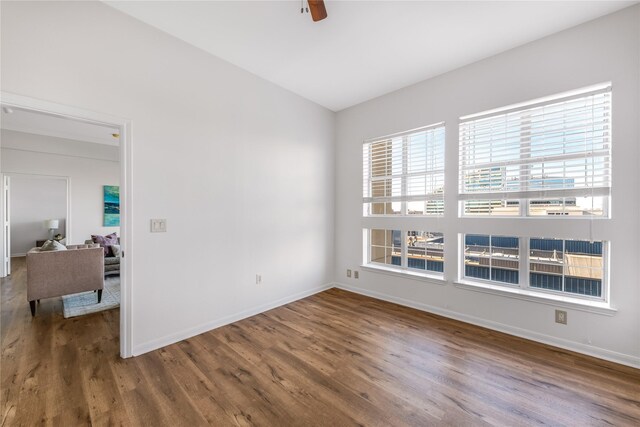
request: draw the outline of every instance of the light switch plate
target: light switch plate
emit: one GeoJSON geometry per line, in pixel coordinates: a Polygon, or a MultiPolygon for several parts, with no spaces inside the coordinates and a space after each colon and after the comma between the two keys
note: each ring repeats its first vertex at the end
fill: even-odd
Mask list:
{"type": "Polygon", "coordinates": [[[166,219],[151,219],[151,232],[166,232],[167,228],[166,219]]]}

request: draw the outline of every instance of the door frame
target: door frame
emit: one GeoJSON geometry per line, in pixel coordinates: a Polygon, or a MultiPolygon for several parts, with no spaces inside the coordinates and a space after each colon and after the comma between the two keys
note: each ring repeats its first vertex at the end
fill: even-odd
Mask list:
{"type": "MultiPolygon", "coordinates": [[[[34,111],[45,114],[91,123],[116,127],[120,128],[120,216],[121,220],[120,229],[122,252],[123,256],[120,267],[121,289],[120,314],[120,356],[124,358],[132,357],[132,319],[131,306],[132,294],[131,290],[132,276],[132,262],[131,264],[133,223],[132,194],[132,140],[131,136],[132,120],[107,114],[47,101],[16,94],[0,91],[0,102],[3,106],[34,111]]],[[[0,229],[0,237],[4,242],[4,231],[0,229]]],[[[4,253],[0,253],[0,257],[4,258],[4,253]]]]}
{"type": "Polygon", "coordinates": [[[2,182],[2,194],[0,194],[0,205],[2,210],[0,213],[0,223],[2,226],[0,232],[0,238],[2,242],[0,249],[0,257],[1,261],[0,270],[0,278],[5,277],[10,274],[11,270],[10,246],[11,246],[10,220],[11,216],[10,214],[11,210],[10,199],[11,190],[10,183],[10,176],[6,174],[0,174],[2,182]]]}

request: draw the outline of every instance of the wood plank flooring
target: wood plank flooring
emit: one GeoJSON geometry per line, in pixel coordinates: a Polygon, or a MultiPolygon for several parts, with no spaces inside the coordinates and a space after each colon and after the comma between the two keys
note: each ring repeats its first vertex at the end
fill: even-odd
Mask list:
{"type": "Polygon", "coordinates": [[[63,319],[60,299],[43,300],[32,320],[26,300],[24,260],[14,260],[14,274],[1,282],[1,426],[37,425],[72,426],[80,425],[217,426],[413,426],[556,425],[579,426],[601,425],[640,426],[640,371],[343,291],[333,289],[135,358],[123,360],[118,357],[118,309],[72,319],[63,319]]]}

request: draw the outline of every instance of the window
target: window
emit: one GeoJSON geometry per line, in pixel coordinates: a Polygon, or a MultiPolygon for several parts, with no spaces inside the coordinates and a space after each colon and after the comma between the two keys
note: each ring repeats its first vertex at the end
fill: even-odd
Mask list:
{"type": "Polygon", "coordinates": [[[463,215],[523,216],[606,216],[610,192],[611,123],[611,86],[597,88],[599,89],[495,112],[482,113],[462,118],[459,128],[459,195],[463,215]]]}
{"type": "Polygon", "coordinates": [[[546,238],[521,239],[517,237],[466,234],[464,238],[464,278],[471,281],[489,281],[498,284],[508,284],[536,291],[552,292],[577,296],[602,298],[604,294],[605,264],[605,254],[606,242],[599,241],[569,240],[546,238]],[[520,243],[525,240],[528,245],[528,253],[520,254],[520,243]],[[524,276],[519,275],[523,267],[529,269],[523,271],[524,276]]]}
{"type": "Polygon", "coordinates": [[[363,212],[365,216],[374,215],[442,215],[444,211],[444,125],[439,124],[387,137],[379,138],[363,143],[363,173],[364,177],[363,194],[363,212]]]}
{"type": "Polygon", "coordinates": [[[536,238],[529,241],[529,265],[530,287],[581,295],[601,297],[604,274],[603,257],[603,242],[593,242],[577,240],[547,239],[536,238]]]}
{"type": "Polygon", "coordinates": [[[519,284],[519,239],[516,237],[510,237],[483,235],[465,235],[464,259],[465,277],[514,284],[519,284]]]}
{"type": "Polygon", "coordinates": [[[431,274],[439,274],[443,273],[444,257],[444,237],[442,233],[410,230],[412,231],[377,229],[368,230],[369,251],[368,264],[379,264],[399,270],[406,270],[431,274]]]}
{"type": "Polygon", "coordinates": [[[387,273],[428,277],[444,282],[457,280],[460,288],[536,301],[542,298],[587,309],[609,310],[609,269],[611,220],[612,132],[612,91],[610,82],[459,118],[458,151],[459,168],[451,178],[458,181],[458,198],[451,200],[452,206],[444,204],[445,174],[445,128],[443,123],[367,141],[363,143],[363,264],[387,273]],[[443,229],[455,236],[449,253],[456,254],[456,262],[445,270],[443,229]]]}

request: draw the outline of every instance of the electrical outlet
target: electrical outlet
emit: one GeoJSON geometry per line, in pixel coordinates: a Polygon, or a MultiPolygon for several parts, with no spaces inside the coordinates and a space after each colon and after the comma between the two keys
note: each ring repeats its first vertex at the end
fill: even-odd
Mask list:
{"type": "Polygon", "coordinates": [[[256,274],[256,284],[261,284],[262,282],[262,275],[260,274],[256,274]]]}
{"type": "Polygon", "coordinates": [[[562,310],[555,310],[555,322],[558,323],[567,325],[567,312],[562,310]]]}
{"type": "Polygon", "coordinates": [[[359,271],[355,270],[357,271],[354,271],[354,277],[355,279],[359,279],[359,271]]]}
{"type": "Polygon", "coordinates": [[[348,278],[351,278],[352,276],[352,271],[351,269],[347,269],[347,273],[346,274],[348,278]]]}

